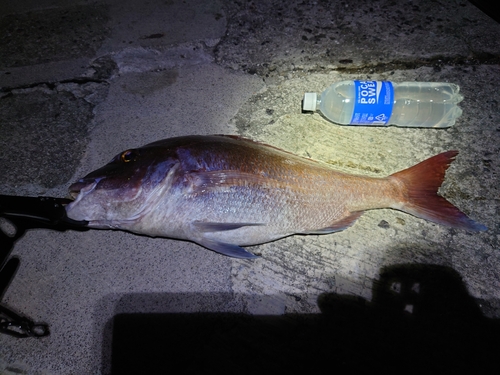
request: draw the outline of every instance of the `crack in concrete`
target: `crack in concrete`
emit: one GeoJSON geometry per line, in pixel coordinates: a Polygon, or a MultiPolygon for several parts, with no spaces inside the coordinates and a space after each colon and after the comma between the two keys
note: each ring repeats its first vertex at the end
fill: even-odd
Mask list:
{"type": "Polygon", "coordinates": [[[492,65],[500,64],[500,55],[496,55],[488,53],[475,53],[471,56],[437,56],[429,58],[425,58],[414,60],[398,60],[374,64],[369,64],[364,66],[340,67],[334,70],[345,73],[382,73],[393,70],[412,70],[424,67],[433,67],[435,71],[440,71],[443,66],[463,66],[492,65]]]}
{"type": "Polygon", "coordinates": [[[89,83],[93,83],[109,85],[109,83],[107,80],[99,79],[84,77],[76,77],[78,78],[67,79],[59,81],[36,82],[31,84],[9,87],[0,87],[0,99],[2,99],[14,95],[13,91],[20,90],[32,89],[40,87],[45,87],[50,90],[54,90],[58,85],[65,84],[72,84],[83,85],[89,83]]]}
{"type": "MultiPolygon", "coordinates": [[[[353,74],[364,74],[385,73],[397,70],[413,70],[424,67],[432,67],[437,73],[447,66],[458,67],[475,67],[481,65],[500,65],[500,55],[482,52],[478,52],[468,56],[444,56],[440,55],[432,57],[407,60],[402,59],[385,62],[359,65],[353,64],[352,59],[342,59],[337,62],[325,60],[321,62],[313,64],[295,65],[291,64],[288,68],[285,60],[278,73],[282,76],[292,72],[303,72],[308,74],[330,72],[335,71],[340,73],[353,74]]],[[[276,75],[276,65],[265,63],[257,65],[241,65],[243,71],[249,74],[268,78],[276,75]]],[[[219,65],[224,65],[222,61],[218,61],[219,65]]]]}

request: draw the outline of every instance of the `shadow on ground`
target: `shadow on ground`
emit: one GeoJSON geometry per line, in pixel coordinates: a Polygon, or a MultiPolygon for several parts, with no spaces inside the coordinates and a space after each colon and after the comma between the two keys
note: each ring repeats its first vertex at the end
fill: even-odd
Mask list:
{"type": "MultiPolygon", "coordinates": [[[[331,371],[348,371],[353,374],[376,370],[401,371],[407,374],[462,372],[466,369],[477,370],[491,366],[496,354],[500,329],[499,321],[485,318],[473,299],[469,296],[458,273],[448,267],[429,265],[397,265],[383,269],[379,280],[373,287],[373,299],[371,303],[353,296],[330,294],[321,295],[318,300],[322,314],[289,314],[278,316],[262,316],[222,313],[119,313],[108,322],[103,342],[111,344],[103,349],[103,366],[107,369],[111,361],[112,374],[158,373],[173,370],[179,374],[209,373],[228,374],[307,373],[331,371]]],[[[121,303],[132,305],[137,301],[139,311],[146,304],[167,304],[179,296],[153,294],[123,296],[121,303]]],[[[199,304],[200,296],[185,294],[183,298],[199,304]]],[[[203,296],[208,300],[218,296],[203,296]]]]}

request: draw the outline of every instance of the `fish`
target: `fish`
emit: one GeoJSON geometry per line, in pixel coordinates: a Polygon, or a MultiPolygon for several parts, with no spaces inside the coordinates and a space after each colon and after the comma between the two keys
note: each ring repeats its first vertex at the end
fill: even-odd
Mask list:
{"type": "Polygon", "coordinates": [[[243,247],[266,243],[296,234],[326,234],[341,231],[353,225],[366,210],[392,208],[443,225],[471,231],[485,231],[487,227],[472,220],[438,193],[448,168],[459,151],[447,151],[386,177],[377,177],[349,174],[335,170],[325,163],[298,156],[270,145],[233,135],[192,135],[165,139],[119,153],[108,163],[69,186],[69,193],[73,200],[65,209],[70,220],[87,221],[90,228],[122,230],[150,236],[192,241],[206,248],[225,255],[238,258],[253,258],[257,256],[243,247]]]}

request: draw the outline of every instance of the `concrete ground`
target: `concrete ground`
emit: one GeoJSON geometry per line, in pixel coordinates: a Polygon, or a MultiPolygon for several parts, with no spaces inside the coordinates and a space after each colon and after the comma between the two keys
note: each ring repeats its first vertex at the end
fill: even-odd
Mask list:
{"type": "MultiPolygon", "coordinates": [[[[117,152],[160,139],[187,134],[239,134],[324,162],[349,173],[386,176],[445,150],[456,149],[461,152],[447,174],[440,193],[489,230],[478,234],[444,227],[393,210],[368,211],[350,229],[331,235],[294,236],[250,249],[262,257],[252,261],[230,259],[191,243],[112,231],[60,232],[43,229],[31,230],[15,244],[12,253],[22,263],[2,302],[37,321],[49,323],[51,332],[49,337],[20,339],[0,334],[0,374],[109,374],[113,318],[119,314],[217,312],[278,316],[286,313],[320,314],[322,297],[335,295],[348,296],[371,303],[383,270],[400,267],[423,266],[441,266],[454,272],[485,318],[494,321],[500,317],[500,221],[499,217],[500,139],[500,25],[468,1],[286,1],[104,0],[98,1],[20,0],[0,4],[0,194],[65,197],[70,183],[109,161],[117,152]],[[303,92],[321,92],[333,82],[353,79],[454,82],[461,86],[463,114],[453,128],[438,129],[348,127],[332,124],[318,114],[300,113],[303,92]]],[[[411,315],[413,303],[404,307],[411,315]]],[[[436,301],[448,299],[445,292],[436,301]]]]}

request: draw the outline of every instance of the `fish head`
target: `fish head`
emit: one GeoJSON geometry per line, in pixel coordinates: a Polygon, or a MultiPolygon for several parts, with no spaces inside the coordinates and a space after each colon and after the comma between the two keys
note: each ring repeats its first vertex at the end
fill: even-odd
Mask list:
{"type": "Polygon", "coordinates": [[[75,200],[66,207],[67,216],[71,219],[88,221],[90,227],[101,228],[124,228],[131,225],[149,212],[151,208],[161,197],[169,183],[167,176],[171,176],[179,162],[171,150],[158,147],[153,146],[126,150],[115,156],[109,163],[87,175],[70,186],[69,193],[75,200]]]}

